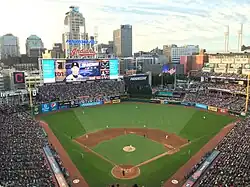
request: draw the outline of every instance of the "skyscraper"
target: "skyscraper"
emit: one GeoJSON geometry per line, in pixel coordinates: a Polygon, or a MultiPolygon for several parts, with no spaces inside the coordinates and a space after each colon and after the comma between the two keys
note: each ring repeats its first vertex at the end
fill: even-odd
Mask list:
{"type": "Polygon", "coordinates": [[[41,57],[41,54],[45,51],[43,42],[42,42],[41,38],[35,35],[30,35],[26,40],[26,52],[27,56],[32,57],[41,57]]]}
{"type": "Polygon", "coordinates": [[[5,59],[9,57],[15,57],[20,56],[20,50],[19,41],[18,37],[17,37],[12,34],[7,34],[1,37],[0,38],[0,59],[5,59]]]}
{"type": "Polygon", "coordinates": [[[63,47],[65,51],[65,55],[66,57],[70,57],[70,52],[75,48],[81,49],[85,49],[86,48],[86,44],[82,43],[75,43],[71,44],[66,41],[69,40],[87,40],[88,38],[86,31],[85,19],[82,14],[82,13],[79,12],[79,7],[73,6],[71,6],[69,12],[67,12],[64,21],[64,28],[65,30],[63,34],[63,47]]]}
{"type": "Polygon", "coordinates": [[[132,55],[132,25],[121,25],[119,29],[113,31],[113,37],[114,45],[113,49],[116,56],[121,57],[131,57],[132,55]]]}

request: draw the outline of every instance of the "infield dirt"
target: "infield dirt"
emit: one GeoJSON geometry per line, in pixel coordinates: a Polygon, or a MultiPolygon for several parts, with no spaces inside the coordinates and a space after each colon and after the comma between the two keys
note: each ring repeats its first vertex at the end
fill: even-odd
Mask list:
{"type": "Polygon", "coordinates": [[[85,146],[90,148],[95,146],[104,141],[110,140],[114,138],[122,135],[131,134],[135,134],[140,136],[144,136],[146,138],[164,145],[167,149],[170,149],[179,148],[188,143],[188,140],[180,137],[175,134],[169,133],[163,131],[158,129],[140,128],[107,128],[107,129],[87,134],[86,134],[75,139],[77,142],[85,146]]]}

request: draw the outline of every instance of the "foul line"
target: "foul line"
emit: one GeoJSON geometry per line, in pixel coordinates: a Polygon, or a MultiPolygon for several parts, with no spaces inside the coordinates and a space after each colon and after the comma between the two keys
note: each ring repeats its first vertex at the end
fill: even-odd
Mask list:
{"type": "Polygon", "coordinates": [[[82,147],[88,150],[92,153],[104,160],[106,161],[115,167],[116,166],[117,167],[121,167],[119,165],[110,160],[106,158],[100,154],[96,152],[90,148],[75,140],[73,140],[73,141],[82,147]]]}

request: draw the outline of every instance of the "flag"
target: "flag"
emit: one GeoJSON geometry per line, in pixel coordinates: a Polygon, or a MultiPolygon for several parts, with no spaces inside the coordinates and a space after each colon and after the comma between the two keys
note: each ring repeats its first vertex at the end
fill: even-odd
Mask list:
{"type": "Polygon", "coordinates": [[[162,73],[168,73],[169,69],[168,65],[166,64],[164,65],[163,65],[162,69],[162,73]]]}
{"type": "Polygon", "coordinates": [[[172,75],[176,72],[175,68],[170,69],[168,72],[171,76],[172,75]]]}

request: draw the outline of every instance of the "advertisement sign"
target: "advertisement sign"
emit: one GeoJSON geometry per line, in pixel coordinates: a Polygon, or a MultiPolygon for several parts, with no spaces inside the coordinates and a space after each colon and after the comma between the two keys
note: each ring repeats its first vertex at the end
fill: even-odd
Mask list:
{"type": "Polygon", "coordinates": [[[69,44],[69,45],[84,44],[93,44],[91,45],[97,44],[97,41],[91,40],[68,40],[65,42],[69,44]]]}
{"type": "Polygon", "coordinates": [[[104,104],[111,104],[111,101],[104,101],[104,104]]]}
{"type": "Polygon", "coordinates": [[[173,93],[172,92],[160,91],[155,95],[162,96],[167,96],[172,97],[173,95],[173,93]]]}
{"type": "Polygon", "coordinates": [[[24,72],[13,72],[13,76],[14,84],[24,84],[25,82],[25,76],[24,72]]]}
{"type": "Polygon", "coordinates": [[[93,102],[87,103],[80,103],[80,106],[83,107],[94,106],[98,105],[102,105],[104,103],[101,101],[97,102],[93,102]]]}
{"type": "Polygon", "coordinates": [[[206,109],[207,111],[207,105],[197,103],[196,102],[195,107],[203,109],[206,109]]]}
{"type": "Polygon", "coordinates": [[[160,104],[161,102],[161,100],[157,99],[150,99],[150,103],[160,104]]]}
{"type": "Polygon", "coordinates": [[[75,48],[71,50],[70,56],[76,56],[83,57],[90,56],[94,56],[97,54],[91,49],[81,49],[75,48]]]}
{"type": "Polygon", "coordinates": [[[226,113],[225,114],[229,112],[227,111],[229,110],[220,108],[219,107],[218,112],[222,113],[226,113]]]}
{"type": "Polygon", "coordinates": [[[44,152],[48,160],[53,172],[55,175],[56,179],[60,186],[64,187],[68,187],[68,185],[58,165],[49,147],[47,146],[46,146],[42,149],[44,149],[44,152]]]}
{"type": "Polygon", "coordinates": [[[42,61],[42,65],[43,77],[44,83],[54,83],[56,79],[55,78],[55,61],[52,59],[43,59],[42,61]]]}
{"type": "Polygon", "coordinates": [[[116,99],[118,100],[112,100],[112,103],[115,104],[120,103],[120,99],[116,99]]]}
{"type": "Polygon", "coordinates": [[[45,113],[50,111],[50,103],[44,103],[46,104],[41,104],[41,109],[42,113],[45,113]]]}
{"type": "Polygon", "coordinates": [[[181,105],[187,106],[191,106],[191,103],[185,102],[181,102],[181,105]]]}
{"type": "Polygon", "coordinates": [[[214,151],[213,151],[207,159],[202,164],[193,174],[186,182],[182,187],[192,187],[202,174],[214,160],[220,153],[220,152],[216,150],[214,151]]]}
{"type": "Polygon", "coordinates": [[[33,115],[37,115],[41,112],[38,111],[40,111],[39,107],[41,106],[34,106],[33,109],[33,115]]]}
{"type": "Polygon", "coordinates": [[[55,111],[59,109],[58,104],[57,102],[51,102],[50,105],[50,111],[55,111]]]}
{"type": "Polygon", "coordinates": [[[75,108],[80,106],[79,102],[76,100],[72,100],[70,106],[71,108],[75,108]]]}
{"type": "Polygon", "coordinates": [[[112,96],[111,95],[110,100],[115,100],[120,99],[120,96],[112,96]]]}
{"type": "Polygon", "coordinates": [[[218,109],[216,108],[218,107],[208,106],[208,110],[215,112],[217,112],[218,109]]]}
{"type": "Polygon", "coordinates": [[[70,108],[70,106],[71,102],[69,101],[61,101],[59,102],[58,103],[58,108],[61,109],[65,109],[70,108]]]}
{"type": "Polygon", "coordinates": [[[61,82],[65,80],[66,76],[66,70],[65,68],[66,60],[55,60],[55,81],[57,82],[61,82]]]}

